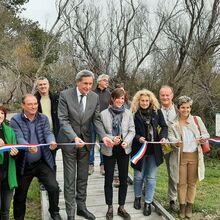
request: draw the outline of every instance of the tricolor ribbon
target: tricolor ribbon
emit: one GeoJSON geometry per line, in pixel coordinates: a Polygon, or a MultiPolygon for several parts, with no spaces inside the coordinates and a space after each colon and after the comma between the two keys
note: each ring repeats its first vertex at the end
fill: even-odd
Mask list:
{"type": "Polygon", "coordinates": [[[138,162],[144,155],[147,149],[148,145],[148,143],[146,142],[144,142],[138,152],[131,158],[131,162],[136,165],[138,162]]]}
{"type": "MultiPolygon", "coordinates": [[[[51,145],[49,144],[51,143],[47,143],[43,144],[5,144],[4,146],[0,147],[0,153],[4,152],[9,151],[14,147],[21,150],[24,150],[28,148],[35,147],[43,147],[51,145]]],[[[131,162],[135,164],[142,158],[147,149],[147,144],[151,143],[154,144],[164,144],[159,141],[154,141],[150,142],[147,142],[143,143],[138,153],[131,158],[131,162]]],[[[214,144],[220,144],[220,138],[208,138],[209,143],[214,144]]],[[[81,143],[77,143],[73,142],[74,143],[57,143],[58,146],[75,146],[80,144],[81,143]]],[[[98,143],[92,143],[82,142],[86,145],[93,145],[98,143]]],[[[177,142],[171,142],[167,141],[163,143],[171,144],[175,144],[177,142]]],[[[99,143],[99,145],[104,145],[104,143],[99,143]]],[[[194,139],[196,140],[194,141],[200,141],[198,140],[194,139]]]]}
{"type": "Polygon", "coordinates": [[[208,141],[209,143],[214,144],[220,144],[220,138],[209,138],[208,141]]]}
{"type": "MultiPolygon", "coordinates": [[[[25,150],[32,147],[41,147],[50,146],[50,143],[46,143],[44,144],[5,144],[4,146],[0,147],[0,153],[9,151],[12,149],[10,148],[15,148],[19,150],[25,150]]],[[[57,143],[57,145],[64,146],[64,145],[66,146],[70,145],[68,146],[75,146],[81,143],[57,143]]],[[[95,144],[97,143],[90,143],[82,142],[86,145],[90,145],[95,144]]],[[[99,143],[99,145],[101,145],[104,143],[99,143]]]]}
{"type": "Polygon", "coordinates": [[[47,146],[51,144],[36,144],[38,145],[34,144],[6,144],[2,147],[0,147],[0,153],[9,151],[13,148],[15,148],[19,150],[23,150],[33,147],[43,146],[47,146]]]}

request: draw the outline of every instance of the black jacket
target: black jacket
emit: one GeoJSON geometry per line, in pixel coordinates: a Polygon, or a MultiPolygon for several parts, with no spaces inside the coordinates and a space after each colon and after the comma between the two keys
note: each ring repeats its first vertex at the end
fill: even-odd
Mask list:
{"type": "MultiPolygon", "coordinates": [[[[51,114],[53,126],[53,132],[55,136],[56,139],[59,131],[59,126],[60,128],[59,124],[58,113],[58,109],[59,95],[57,94],[53,94],[50,92],[49,91],[49,95],[51,102],[51,114]]],[[[38,91],[35,95],[37,99],[38,103],[38,112],[42,113],[42,109],[40,101],[41,100],[41,96],[39,92],[38,91]]]]}
{"type": "Polygon", "coordinates": [[[109,90],[107,89],[101,90],[101,89],[97,87],[95,90],[92,90],[99,96],[100,108],[100,112],[108,108],[109,104],[110,104],[111,94],[109,90]]]}
{"type": "MultiPolygon", "coordinates": [[[[153,129],[154,142],[155,141],[159,141],[163,138],[167,138],[168,134],[168,128],[165,121],[161,110],[160,109],[152,112],[151,122],[150,122],[153,129]],[[159,131],[159,127],[161,128],[160,133],[159,131]]],[[[142,137],[146,137],[147,132],[147,128],[146,127],[139,111],[137,111],[134,116],[134,119],[136,134],[133,140],[132,147],[131,157],[132,157],[138,152],[142,145],[143,144],[139,142],[139,138],[142,137]]],[[[162,148],[161,144],[149,144],[153,154],[155,155],[156,165],[158,166],[163,163],[163,155],[162,148]]],[[[133,168],[141,171],[143,158],[141,159],[140,159],[136,165],[132,163],[130,164],[133,168]]],[[[147,150],[145,154],[149,153],[148,152],[147,150]]]]}

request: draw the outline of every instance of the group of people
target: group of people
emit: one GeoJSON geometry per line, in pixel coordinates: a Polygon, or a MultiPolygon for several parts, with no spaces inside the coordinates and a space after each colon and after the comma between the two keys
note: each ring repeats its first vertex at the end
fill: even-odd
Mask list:
{"type": "Polygon", "coordinates": [[[74,220],[76,214],[90,220],[94,220],[95,216],[87,209],[86,203],[88,174],[94,172],[91,168],[92,163],[91,157],[94,146],[88,143],[94,142],[94,132],[98,135],[102,158],[101,164],[103,168],[105,201],[107,205],[106,220],[113,220],[113,189],[114,167],[117,162],[119,181],[117,214],[126,220],[131,218],[125,208],[127,191],[127,182],[129,162],[131,157],[138,157],[138,161],[130,163],[134,170],[134,209],[142,209],[143,186],[145,185],[143,209],[143,215],[147,216],[151,215],[151,205],[153,201],[156,184],[156,175],[157,169],[163,162],[165,157],[168,174],[168,197],[171,210],[177,211],[179,202],[180,218],[192,218],[192,207],[195,199],[197,181],[204,179],[204,162],[201,144],[206,142],[209,135],[200,117],[196,116],[200,129],[195,122],[195,118],[191,114],[192,101],[190,97],[182,96],[177,99],[176,106],[173,102],[173,89],[169,86],[162,86],[159,93],[160,105],[154,93],[146,89],[142,89],[135,94],[132,100],[130,109],[125,108],[126,92],[123,88],[116,88],[110,93],[104,93],[108,79],[105,74],[99,77],[97,91],[93,92],[92,88],[94,80],[94,74],[88,70],[83,70],[77,73],[75,80],[75,87],[62,91],[58,97],[49,92],[49,81],[44,77],[37,80],[38,93],[34,95],[26,94],[22,99],[22,112],[15,115],[10,122],[10,126],[5,123],[7,109],[0,105],[0,147],[6,144],[22,144],[31,146],[19,150],[12,146],[10,152],[0,152],[0,219],[9,220],[9,211],[14,189],[14,220],[25,220],[27,192],[33,177],[37,177],[48,192],[49,204],[49,211],[52,219],[57,220],[62,219],[59,213],[59,188],[56,177],[55,153],[58,145],[62,149],[64,170],[64,196],[68,220],[74,220]],[[102,95],[102,110],[100,113],[100,95],[102,95]],[[45,146],[32,146],[34,145],[43,144],[45,146]]]}

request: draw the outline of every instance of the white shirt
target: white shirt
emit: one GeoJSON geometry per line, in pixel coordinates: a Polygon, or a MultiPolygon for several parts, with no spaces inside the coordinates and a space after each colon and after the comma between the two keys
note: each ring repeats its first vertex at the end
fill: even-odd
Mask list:
{"type": "MultiPolygon", "coordinates": [[[[87,94],[83,95],[82,101],[83,105],[83,108],[85,112],[86,103],[87,99],[87,94]]],[[[79,87],[76,87],[78,102],[79,103],[80,103],[81,97],[82,94],[80,92],[78,88],[79,87]]]]}
{"type": "Polygon", "coordinates": [[[169,108],[166,108],[162,106],[161,109],[162,112],[167,125],[170,126],[170,123],[171,125],[174,121],[177,115],[176,110],[174,104],[171,104],[173,105],[169,108]]]}
{"type": "Polygon", "coordinates": [[[195,140],[196,138],[194,134],[191,129],[190,129],[185,126],[183,128],[183,152],[196,152],[198,147],[196,140],[195,140]]]}

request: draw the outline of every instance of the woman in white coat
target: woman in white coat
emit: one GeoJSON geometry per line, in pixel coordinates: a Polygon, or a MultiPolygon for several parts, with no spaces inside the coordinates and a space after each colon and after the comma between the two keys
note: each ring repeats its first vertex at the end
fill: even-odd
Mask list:
{"type": "Polygon", "coordinates": [[[180,218],[192,218],[192,206],[194,202],[196,194],[196,185],[198,180],[201,181],[204,177],[205,170],[203,153],[202,151],[201,144],[206,142],[209,135],[205,126],[200,117],[191,115],[191,109],[193,101],[190,97],[184,96],[180,96],[177,101],[178,117],[174,124],[169,128],[169,132],[168,137],[171,142],[177,142],[174,144],[172,144],[173,151],[171,152],[170,161],[170,173],[172,179],[177,183],[178,189],[178,198],[180,206],[180,218]],[[195,121],[194,117],[197,118],[201,133],[195,121]]]}

